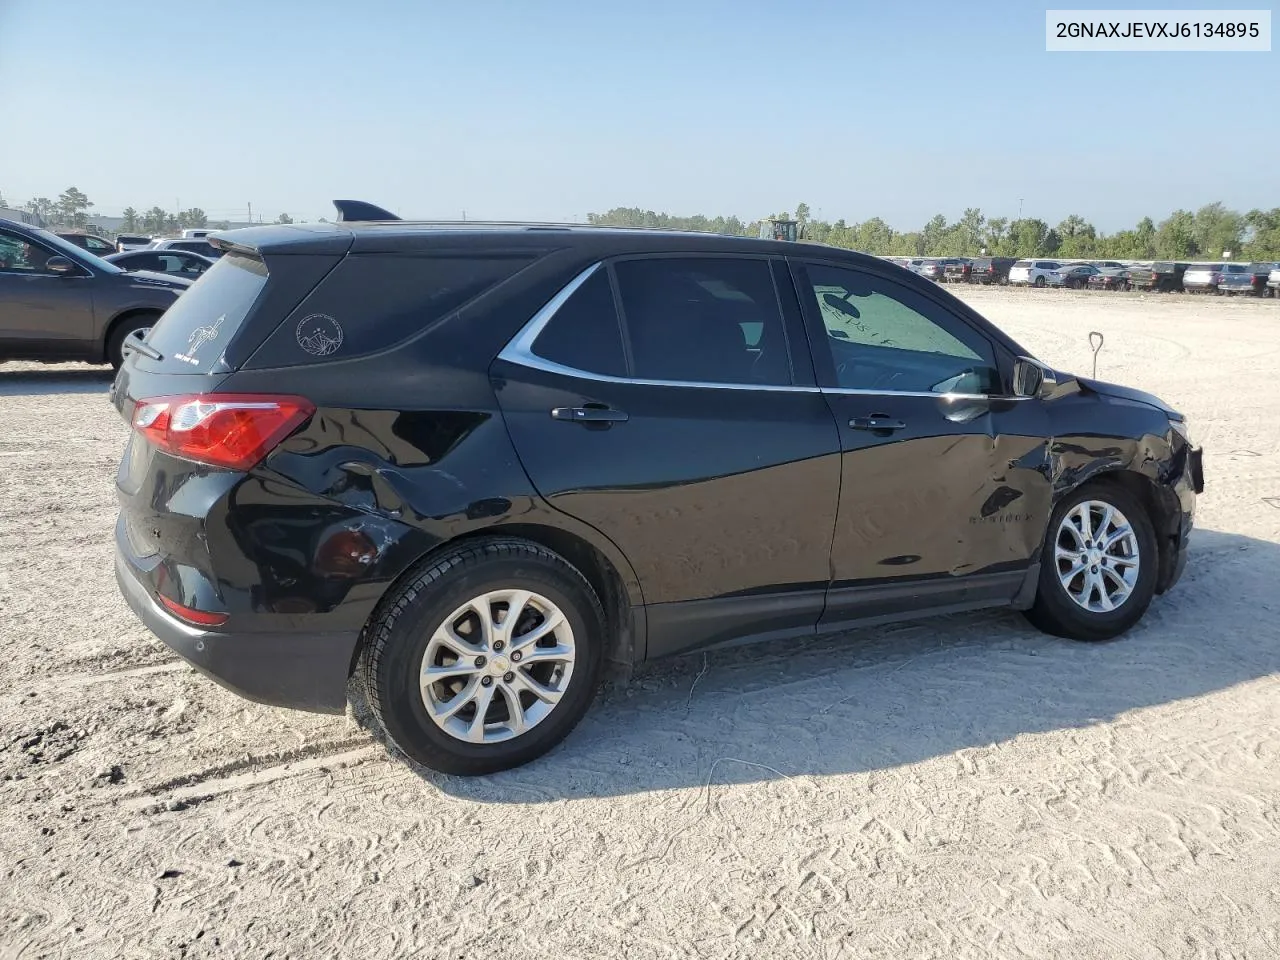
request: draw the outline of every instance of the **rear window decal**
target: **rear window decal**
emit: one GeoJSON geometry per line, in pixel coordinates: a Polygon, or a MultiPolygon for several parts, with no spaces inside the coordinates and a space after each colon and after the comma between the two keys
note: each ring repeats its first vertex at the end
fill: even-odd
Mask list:
{"type": "Polygon", "coordinates": [[[190,334],[186,351],[175,355],[175,359],[194,365],[199,365],[200,361],[195,355],[205,344],[214,341],[218,338],[219,329],[226,318],[225,314],[211,324],[198,327],[190,334]]]}
{"type": "Polygon", "coordinates": [[[306,352],[314,356],[330,356],[342,346],[344,335],[341,326],[334,318],[321,314],[312,314],[302,319],[298,324],[296,330],[296,339],[299,346],[306,352]]]}

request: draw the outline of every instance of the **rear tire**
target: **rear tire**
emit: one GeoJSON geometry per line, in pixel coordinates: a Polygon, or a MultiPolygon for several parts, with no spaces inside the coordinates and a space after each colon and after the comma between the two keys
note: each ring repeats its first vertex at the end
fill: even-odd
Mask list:
{"type": "Polygon", "coordinates": [[[106,358],[114,370],[118,370],[123,365],[123,343],[135,331],[146,330],[155,325],[161,315],[157,313],[144,313],[131,316],[122,321],[112,332],[107,345],[106,358]]]}
{"type": "Polygon", "coordinates": [[[599,598],[582,574],[559,555],[528,541],[492,538],[464,544],[432,560],[388,596],[368,628],[369,646],[362,677],[368,700],[391,745],[410,758],[438,772],[459,775],[480,775],[513,768],[545,754],[568,735],[593,701],[604,663],[606,620],[599,598]],[[545,627],[550,631],[530,646],[520,647],[520,640],[545,627]],[[506,620],[519,603],[516,623],[506,620]]]}
{"type": "Polygon", "coordinates": [[[1085,641],[1109,640],[1124,633],[1141,619],[1154,596],[1159,560],[1154,528],[1142,502],[1117,484],[1095,482],[1086,484],[1062,500],[1051,516],[1042,550],[1040,576],[1035,604],[1024,614],[1037,629],[1056,636],[1085,641]],[[1082,519],[1087,516],[1090,521],[1086,530],[1082,519]]]}
{"type": "Polygon", "coordinates": [[[1046,287],[1046,281],[1043,276],[1037,276],[1034,282],[1034,286],[1039,287],[1046,287]]]}

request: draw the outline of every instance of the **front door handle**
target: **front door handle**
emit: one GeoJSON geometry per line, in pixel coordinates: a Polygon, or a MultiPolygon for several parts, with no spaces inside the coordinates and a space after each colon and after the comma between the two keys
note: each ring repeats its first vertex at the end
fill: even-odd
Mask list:
{"type": "Polygon", "coordinates": [[[558,407],[551,410],[552,418],[559,420],[580,422],[590,424],[607,424],[625,422],[629,419],[628,414],[620,410],[601,404],[587,404],[580,407],[558,407]]]}
{"type": "Polygon", "coordinates": [[[852,429],[868,431],[882,436],[886,436],[895,431],[905,429],[907,425],[904,421],[892,419],[883,414],[873,414],[866,417],[857,417],[850,419],[849,425],[852,429]]]}

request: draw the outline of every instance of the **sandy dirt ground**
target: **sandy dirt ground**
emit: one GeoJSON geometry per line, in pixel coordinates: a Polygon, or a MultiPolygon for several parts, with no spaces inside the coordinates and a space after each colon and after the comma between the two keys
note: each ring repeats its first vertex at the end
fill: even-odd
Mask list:
{"type": "Polygon", "coordinates": [[[322,717],[249,705],[187,669],[141,627],[118,597],[112,575],[113,476],[126,428],[106,402],[107,374],[84,366],[0,365],[0,958],[61,957],[924,958],[1280,958],[1280,361],[1280,302],[996,289],[963,294],[1049,363],[1088,373],[1090,329],[1106,333],[1098,375],[1156,392],[1185,411],[1206,454],[1207,483],[1187,576],[1126,639],[1103,645],[1075,644],[1038,635],[1013,614],[968,615],[686,658],[643,669],[629,686],[609,687],[575,733],[548,758],[520,770],[478,781],[437,777],[390,758],[353,717],[322,717]]]}

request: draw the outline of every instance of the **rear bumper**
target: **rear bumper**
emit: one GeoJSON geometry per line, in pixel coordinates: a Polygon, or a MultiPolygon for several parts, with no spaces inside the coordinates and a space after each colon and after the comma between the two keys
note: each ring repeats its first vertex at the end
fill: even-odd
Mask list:
{"type": "Polygon", "coordinates": [[[124,599],[149,630],[200,672],[242,697],[263,704],[324,713],[343,713],[346,706],[346,684],[360,631],[314,632],[245,632],[205,630],[185,624],[163,609],[130,567],[125,546],[118,541],[124,534],[118,526],[115,565],[116,579],[124,599]]]}

